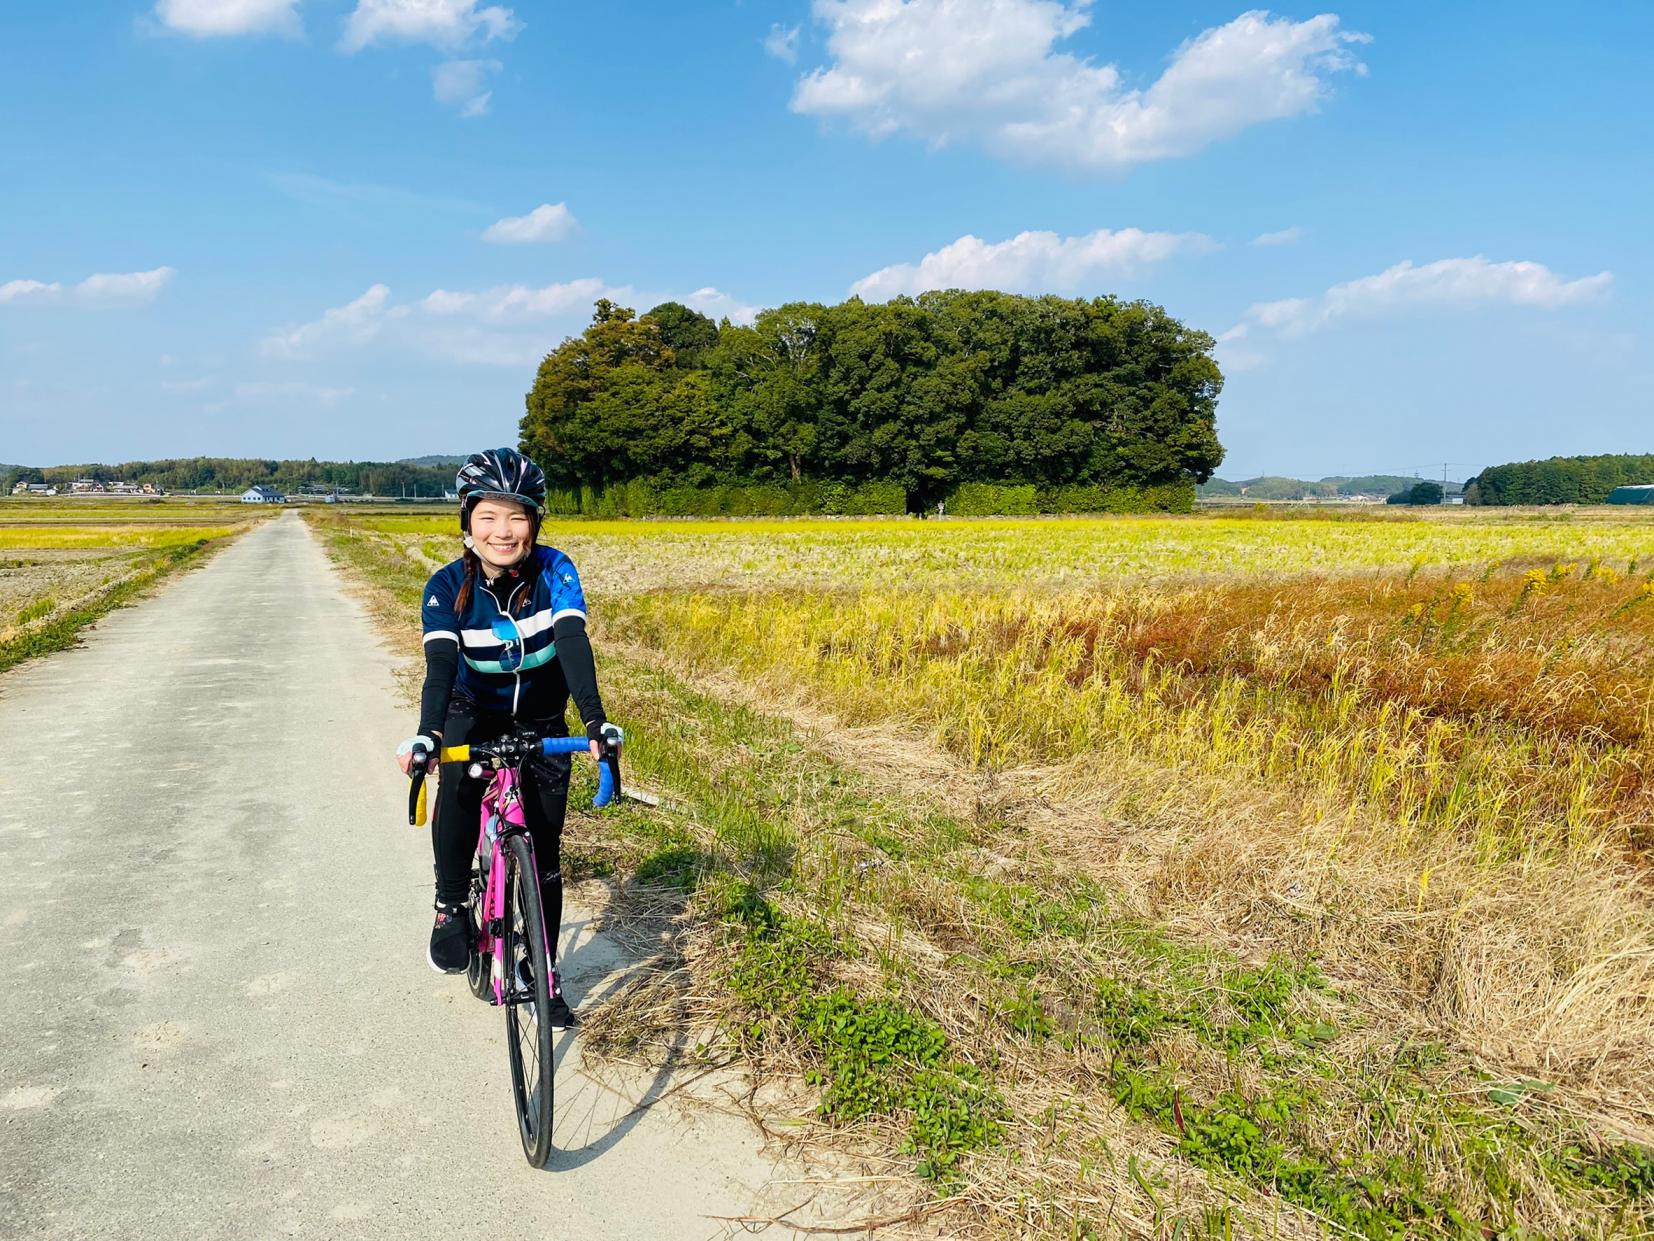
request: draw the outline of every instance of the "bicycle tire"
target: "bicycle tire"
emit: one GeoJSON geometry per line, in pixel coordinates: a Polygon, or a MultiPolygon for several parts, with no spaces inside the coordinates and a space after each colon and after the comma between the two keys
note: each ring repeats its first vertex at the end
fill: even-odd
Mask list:
{"type": "Polygon", "coordinates": [[[525,1156],[532,1167],[543,1168],[551,1154],[554,1107],[554,1044],[552,1027],[539,1016],[548,1012],[550,968],[537,875],[528,838],[515,833],[507,838],[503,937],[500,947],[506,982],[505,1013],[514,1102],[525,1156]],[[527,964],[532,986],[522,986],[521,967],[527,964]]]}
{"type": "Polygon", "coordinates": [[[467,972],[467,980],[470,991],[475,997],[485,1000],[492,1000],[491,954],[484,953],[480,948],[481,938],[480,930],[484,911],[483,901],[487,875],[474,870],[471,879],[471,897],[468,908],[473,947],[467,972]]]}

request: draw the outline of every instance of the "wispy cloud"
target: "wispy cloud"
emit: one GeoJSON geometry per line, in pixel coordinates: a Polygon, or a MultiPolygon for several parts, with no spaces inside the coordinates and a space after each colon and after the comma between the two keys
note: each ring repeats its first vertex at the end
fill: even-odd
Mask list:
{"type": "Polygon", "coordinates": [[[68,287],[59,281],[45,282],[32,279],[14,279],[0,285],[0,304],[56,304],[96,308],[110,308],[136,306],[153,302],[176,274],[175,268],[164,266],[149,271],[125,273],[98,273],[68,287]]]}
{"type": "Polygon", "coordinates": [[[1263,233],[1253,238],[1249,244],[1255,247],[1275,247],[1293,244],[1303,237],[1304,231],[1301,227],[1293,226],[1281,230],[1263,233]]]}
{"type": "Polygon", "coordinates": [[[380,282],[370,287],[360,296],[347,304],[327,310],[319,319],[274,333],[263,341],[262,350],[266,356],[284,359],[307,358],[325,350],[343,345],[361,345],[379,335],[388,314],[395,313],[389,306],[389,288],[380,282]]]}
{"type": "Polygon", "coordinates": [[[1101,229],[1088,234],[1064,237],[1049,231],[1028,231],[996,244],[968,234],[915,262],[887,266],[855,282],[850,292],[871,300],[884,300],[896,295],[948,288],[987,289],[1034,293],[1078,291],[1105,275],[1129,275],[1179,254],[1213,251],[1218,244],[1205,234],[1156,232],[1128,228],[1117,230],[1101,229]]]}
{"type": "Polygon", "coordinates": [[[1441,259],[1421,266],[1405,260],[1377,274],[1334,285],[1318,296],[1282,299],[1251,305],[1238,323],[1218,338],[1226,343],[1268,332],[1299,337],[1346,316],[1401,312],[1410,307],[1429,305],[1505,305],[1556,310],[1597,300],[1607,295],[1613,279],[1609,271],[1571,280],[1532,260],[1496,262],[1478,257],[1441,259]]]}
{"type": "Polygon", "coordinates": [[[1090,23],[1087,0],[815,0],[812,13],[826,32],[831,63],[805,74],[797,84],[791,105],[796,112],[843,121],[874,137],[906,132],[936,145],[968,141],[1015,160],[1083,170],[1108,170],[1187,155],[1259,123],[1310,113],[1327,97],[1334,74],[1366,71],[1351,50],[1369,36],[1344,30],[1333,13],[1295,22],[1255,9],[1178,46],[1160,77],[1145,89],[1127,88],[1119,69],[1054,49],[1090,23]]]}
{"type": "Polygon", "coordinates": [[[553,204],[542,204],[524,216],[502,218],[487,228],[481,236],[484,241],[500,244],[519,244],[563,241],[576,226],[576,218],[564,202],[553,204]]]}
{"type": "Polygon", "coordinates": [[[790,65],[796,63],[801,28],[796,25],[789,27],[778,24],[773,24],[763,43],[764,49],[767,54],[790,65]]]}
{"type": "Polygon", "coordinates": [[[287,197],[319,208],[352,214],[359,209],[380,210],[442,210],[472,214],[483,214],[488,210],[482,204],[460,197],[363,182],[345,182],[303,172],[274,172],[264,174],[268,183],[287,197]]]}
{"type": "Polygon", "coordinates": [[[297,12],[298,0],[159,0],[152,13],[166,29],[198,38],[222,37],[259,34],[300,35],[301,27],[297,12]]]}
{"type": "Polygon", "coordinates": [[[630,295],[632,290],[613,288],[600,279],[594,277],[537,286],[515,285],[499,286],[479,291],[453,291],[439,289],[426,296],[418,305],[428,314],[443,316],[462,315],[495,322],[543,319],[585,309],[602,296],[616,301],[630,295]]]}
{"type": "Polygon", "coordinates": [[[318,319],[273,333],[261,343],[267,357],[292,360],[310,359],[373,344],[415,351],[422,356],[467,364],[512,366],[533,365],[566,335],[579,332],[589,318],[593,303],[601,297],[643,309],[672,299],[711,315],[749,323],[758,309],[709,286],[687,295],[653,294],[627,286],[615,286],[595,276],[539,285],[511,284],[475,290],[438,289],[413,302],[393,303],[386,285],[377,284],[349,303],[325,311],[318,319]]]}
{"type": "Polygon", "coordinates": [[[744,302],[714,287],[703,287],[680,299],[687,306],[714,319],[727,318],[738,324],[752,324],[761,308],[744,302]]]}
{"type": "Polygon", "coordinates": [[[456,49],[469,43],[511,39],[523,28],[511,9],[496,4],[478,8],[477,0],[359,0],[346,21],[340,44],[341,51],[356,52],[372,44],[383,42],[424,42],[443,49],[456,49]]]}
{"type": "Polygon", "coordinates": [[[464,59],[444,62],[432,70],[433,95],[437,102],[458,108],[461,116],[469,118],[484,116],[487,112],[493,93],[485,87],[488,76],[501,70],[502,62],[492,59],[464,59]]]}
{"type": "Polygon", "coordinates": [[[264,402],[277,401],[288,403],[300,402],[331,410],[355,392],[354,387],[330,387],[299,381],[279,381],[275,382],[245,382],[237,384],[232,393],[238,400],[264,402]]]}

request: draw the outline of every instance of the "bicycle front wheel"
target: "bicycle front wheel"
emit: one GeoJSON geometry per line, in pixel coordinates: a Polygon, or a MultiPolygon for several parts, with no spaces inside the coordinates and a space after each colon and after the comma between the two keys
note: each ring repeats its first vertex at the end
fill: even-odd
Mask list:
{"type": "Polygon", "coordinates": [[[525,1155],[532,1167],[543,1168],[552,1151],[554,1048],[551,1026],[542,1018],[549,1010],[551,969],[538,881],[528,839],[518,833],[507,838],[503,937],[497,947],[505,973],[505,1007],[513,1093],[525,1155]]]}

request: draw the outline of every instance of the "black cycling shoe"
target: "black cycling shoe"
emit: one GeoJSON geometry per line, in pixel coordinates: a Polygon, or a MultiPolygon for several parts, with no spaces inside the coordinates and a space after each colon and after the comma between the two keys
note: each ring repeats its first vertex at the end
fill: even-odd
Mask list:
{"type": "Polygon", "coordinates": [[[548,1024],[553,1029],[573,1029],[578,1027],[580,1023],[559,989],[551,997],[547,1015],[548,1024]]]}
{"type": "MultiPolygon", "coordinates": [[[[551,994],[546,1016],[549,1027],[553,1029],[576,1029],[580,1024],[575,1014],[566,1001],[559,986],[551,994]]],[[[534,986],[532,967],[526,959],[519,961],[515,972],[518,985],[524,992],[532,993],[534,986]]],[[[538,1021],[538,1013],[533,1015],[538,1021]]]]}
{"type": "Polygon", "coordinates": [[[472,950],[469,920],[464,906],[447,906],[439,904],[436,908],[436,914],[428,950],[428,963],[437,971],[450,974],[463,973],[468,969],[472,950]]]}

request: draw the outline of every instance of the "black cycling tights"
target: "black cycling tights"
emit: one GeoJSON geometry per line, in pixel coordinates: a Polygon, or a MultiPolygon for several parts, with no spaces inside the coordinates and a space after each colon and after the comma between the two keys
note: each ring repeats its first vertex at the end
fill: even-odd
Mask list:
{"type": "MultiPolygon", "coordinates": [[[[462,763],[443,763],[432,826],[437,902],[448,905],[463,905],[469,897],[469,879],[478,839],[481,801],[490,779],[487,773],[481,778],[469,778],[462,763]]],[[[561,927],[562,889],[560,870],[560,840],[565,818],[571,761],[567,754],[530,760],[523,769],[522,804],[541,873],[549,929],[561,927]]],[[[508,715],[473,714],[468,706],[455,702],[448,711],[442,744],[450,746],[495,739],[516,726],[508,715]]],[[[531,723],[542,736],[566,734],[566,725],[561,719],[531,723]]]]}

